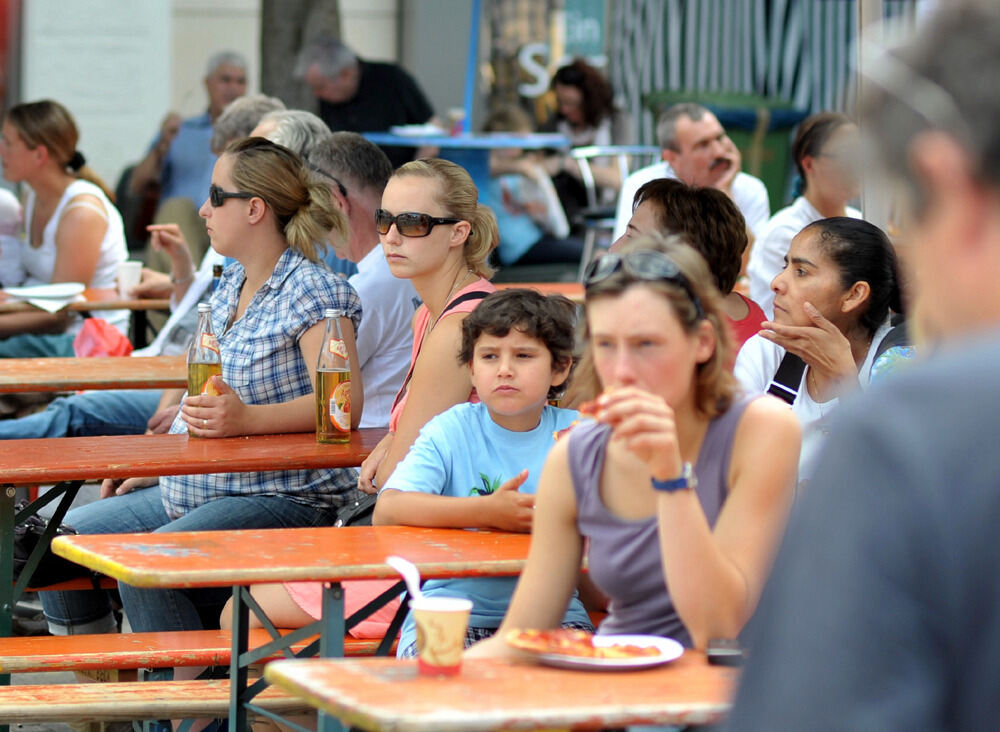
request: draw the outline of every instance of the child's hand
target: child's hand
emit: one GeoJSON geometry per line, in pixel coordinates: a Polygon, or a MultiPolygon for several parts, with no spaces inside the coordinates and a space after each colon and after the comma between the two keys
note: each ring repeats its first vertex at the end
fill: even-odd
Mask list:
{"type": "Polygon", "coordinates": [[[612,439],[622,441],[626,449],[646,464],[652,477],[661,480],[672,479],[681,474],[682,464],[673,410],[662,398],[637,388],[627,387],[603,394],[597,401],[596,416],[599,422],[612,425],[612,439]]]}
{"type": "Polygon", "coordinates": [[[208,387],[203,394],[186,398],[181,409],[183,419],[188,425],[191,433],[200,437],[224,437],[244,435],[248,433],[245,423],[247,407],[232,388],[216,375],[207,382],[207,386],[214,387],[214,392],[208,387]]]}
{"type": "Polygon", "coordinates": [[[532,522],[535,497],[529,494],[522,494],[518,490],[528,477],[528,471],[524,470],[516,476],[502,484],[495,492],[483,499],[489,502],[489,514],[487,518],[489,524],[495,528],[506,531],[525,532],[530,532],[532,522]]]}

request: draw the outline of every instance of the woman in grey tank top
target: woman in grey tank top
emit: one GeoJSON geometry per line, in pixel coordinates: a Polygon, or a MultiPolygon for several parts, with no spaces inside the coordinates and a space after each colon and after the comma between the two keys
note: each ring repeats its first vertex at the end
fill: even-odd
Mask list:
{"type": "Polygon", "coordinates": [[[591,579],[609,599],[609,614],[597,632],[668,635],[691,647],[704,648],[710,638],[736,638],[755,607],[791,502],[801,434],[795,416],[778,399],[743,395],[726,366],[730,344],[717,292],[703,258],[676,236],[668,240],[639,238],[591,264],[585,280],[588,345],[603,392],[592,408],[595,419],[581,424],[552,448],[539,484],[530,554],[504,622],[494,639],[479,644],[470,653],[477,655],[515,655],[503,640],[506,630],[521,628],[557,628],[577,580],[585,545],[591,579]]]}

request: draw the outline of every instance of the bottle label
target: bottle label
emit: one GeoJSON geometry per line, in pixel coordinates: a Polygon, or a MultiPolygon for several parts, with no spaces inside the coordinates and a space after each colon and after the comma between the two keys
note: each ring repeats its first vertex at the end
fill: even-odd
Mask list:
{"type": "Polygon", "coordinates": [[[345,359],[348,359],[348,353],[345,342],[342,340],[333,338],[329,340],[328,349],[330,353],[345,359]]]}
{"type": "Polygon", "coordinates": [[[207,349],[219,354],[219,345],[215,335],[207,333],[202,333],[200,339],[200,344],[201,348],[207,349]]]}
{"type": "Polygon", "coordinates": [[[329,415],[333,423],[342,431],[349,432],[351,427],[351,420],[350,416],[351,406],[351,382],[347,380],[337,385],[331,394],[329,402],[329,415]]]}

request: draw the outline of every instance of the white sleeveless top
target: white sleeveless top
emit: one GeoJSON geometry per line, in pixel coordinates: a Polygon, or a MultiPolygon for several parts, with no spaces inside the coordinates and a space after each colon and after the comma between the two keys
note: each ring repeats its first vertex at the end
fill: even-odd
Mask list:
{"type": "MultiPolygon", "coordinates": [[[[35,196],[34,192],[29,186],[25,206],[26,243],[22,246],[22,263],[27,275],[25,286],[51,283],[56,257],[56,233],[63,213],[70,208],[84,206],[102,215],[108,225],[102,241],[98,260],[93,277],[89,283],[83,283],[89,288],[115,288],[118,264],[129,259],[121,215],[99,187],[89,181],[75,180],[65,190],[52,216],[43,229],[41,245],[36,247],[30,239],[35,196]],[[71,203],[72,199],[83,194],[91,195],[100,200],[100,206],[88,201],[79,201],[71,203]]],[[[107,311],[99,314],[126,334],[129,311],[107,311]]],[[[70,327],[69,333],[78,330],[79,325],[70,327]]]]}

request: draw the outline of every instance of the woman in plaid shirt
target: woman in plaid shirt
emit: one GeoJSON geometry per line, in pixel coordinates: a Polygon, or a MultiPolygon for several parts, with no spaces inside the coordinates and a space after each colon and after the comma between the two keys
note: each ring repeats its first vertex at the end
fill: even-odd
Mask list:
{"type": "MultiPolygon", "coordinates": [[[[346,234],[345,218],[333,209],[326,188],[314,185],[298,157],[283,147],[257,137],[233,143],[215,164],[209,197],[200,210],[215,250],[236,260],[226,270],[212,300],[213,325],[219,341],[223,367],[222,378],[213,377],[219,396],[200,395],[187,398],[170,431],[178,433],[188,430],[203,438],[259,433],[306,431],[314,429],[314,370],[323,333],[323,311],[332,306],[347,313],[341,323],[352,364],[357,364],[354,335],[361,318],[360,300],[350,285],[319,262],[329,233],[346,234]]],[[[326,471],[296,470],[233,474],[173,476],[153,485],[146,478],[103,483],[101,500],[71,511],[66,519],[82,533],[110,533],[308,526],[333,523],[335,512],[326,471]]],[[[215,624],[229,590],[160,591],[120,586],[125,611],[135,631],[194,629],[215,624]]],[[[43,593],[43,603],[53,633],[111,632],[116,628],[105,593],[104,592],[43,593]]],[[[355,427],[360,418],[361,374],[352,372],[357,398],[351,413],[355,427]]]]}

